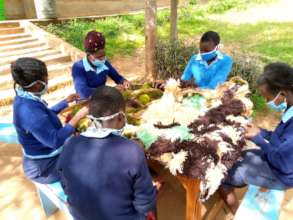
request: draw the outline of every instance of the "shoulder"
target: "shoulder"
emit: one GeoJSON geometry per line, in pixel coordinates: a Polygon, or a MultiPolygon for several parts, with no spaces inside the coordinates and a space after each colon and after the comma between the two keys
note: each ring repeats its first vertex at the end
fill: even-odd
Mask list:
{"type": "Polygon", "coordinates": [[[232,64],[233,62],[233,61],[232,57],[226,54],[222,54],[223,58],[222,57],[222,62],[229,64],[232,64]]]}
{"type": "Polygon", "coordinates": [[[78,60],[80,61],[77,61],[74,63],[72,67],[73,71],[84,71],[83,61],[82,60],[78,60]]]}

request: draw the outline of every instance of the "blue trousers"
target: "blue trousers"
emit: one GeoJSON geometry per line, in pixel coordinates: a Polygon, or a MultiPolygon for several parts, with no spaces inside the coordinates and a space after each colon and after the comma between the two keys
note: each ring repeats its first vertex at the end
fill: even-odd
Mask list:
{"type": "Polygon", "coordinates": [[[237,162],[229,172],[227,178],[224,180],[223,185],[225,187],[233,186],[234,187],[242,187],[249,184],[270,189],[283,190],[290,188],[283,183],[274,173],[268,162],[264,153],[261,149],[255,149],[251,150],[243,151],[243,160],[237,162]]]}

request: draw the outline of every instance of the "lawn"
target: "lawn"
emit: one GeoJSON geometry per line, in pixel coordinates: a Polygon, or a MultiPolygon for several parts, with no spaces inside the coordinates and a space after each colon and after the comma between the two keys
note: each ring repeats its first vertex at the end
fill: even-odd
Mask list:
{"type": "MultiPolygon", "coordinates": [[[[260,58],[263,64],[275,61],[281,61],[293,65],[293,22],[287,23],[278,23],[266,22],[255,24],[248,24],[234,25],[230,23],[221,22],[209,19],[208,15],[223,13],[229,10],[241,10],[255,4],[260,4],[274,1],[272,0],[213,0],[209,4],[202,6],[197,5],[194,1],[186,7],[178,9],[178,27],[179,39],[183,41],[193,39],[197,40],[203,32],[210,30],[214,30],[220,33],[222,41],[231,53],[234,50],[244,54],[251,54],[260,58]]],[[[104,33],[107,41],[107,56],[110,57],[124,55],[132,55],[135,50],[144,45],[144,14],[129,15],[102,19],[90,22],[88,21],[75,20],[58,24],[52,24],[44,28],[49,31],[56,34],[75,46],[82,49],[83,38],[88,31],[95,29],[104,33]]],[[[162,39],[168,39],[170,26],[169,22],[170,10],[159,10],[157,16],[158,37],[162,39]]],[[[261,111],[265,106],[265,102],[257,93],[251,97],[255,104],[255,111],[261,111]]]]}
{"type": "Polygon", "coordinates": [[[5,20],[4,9],[4,0],[0,0],[0,21],[3,20],[5,20]]]}

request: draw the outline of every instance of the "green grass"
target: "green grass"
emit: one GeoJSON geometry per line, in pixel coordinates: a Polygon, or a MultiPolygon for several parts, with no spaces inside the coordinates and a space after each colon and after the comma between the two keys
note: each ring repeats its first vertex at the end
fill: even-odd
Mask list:
{"type": "Polygon", "coordinates": [[[0,21],[3,20],[5,20],[4,7],[4,0],[0,0],[0,21]]]}

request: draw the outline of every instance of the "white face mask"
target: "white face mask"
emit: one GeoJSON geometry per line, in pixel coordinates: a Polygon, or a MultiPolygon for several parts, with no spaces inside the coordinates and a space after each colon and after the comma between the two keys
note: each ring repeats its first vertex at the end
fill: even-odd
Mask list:
{"type": "Polygon", "coordinates": [[[126,117],[124,112],[119,112],[108,116],[102,117],[97,118],[93,116],[88,116],[88,118],[92,120],[93,126],[90,126],[87,130],[87,131],[82,133],[81,135],[88,137],[100,138],[104,138],[112,134],[121,136],[123,132],[125,125],[125,123],[122,128],[118,129],[107,128],[103,128],[102,125],[101,121],[105,121],[110,120],[116,117],[121,114],[125,117],[125,121],[126,121],[126,117]]]}
{"type": "Polygon", "coordinates": [[[37,80],[35,81],[30,84],[26,86],[23,86],[24,89],[30,88],[38,83],[42,84],[44,87],[41,91],[37,92],[33,92],[33,94],[37,96],[41,96],[47,93],[48,89],[48,85],[43,81],[39,80],[37,80]]]}

